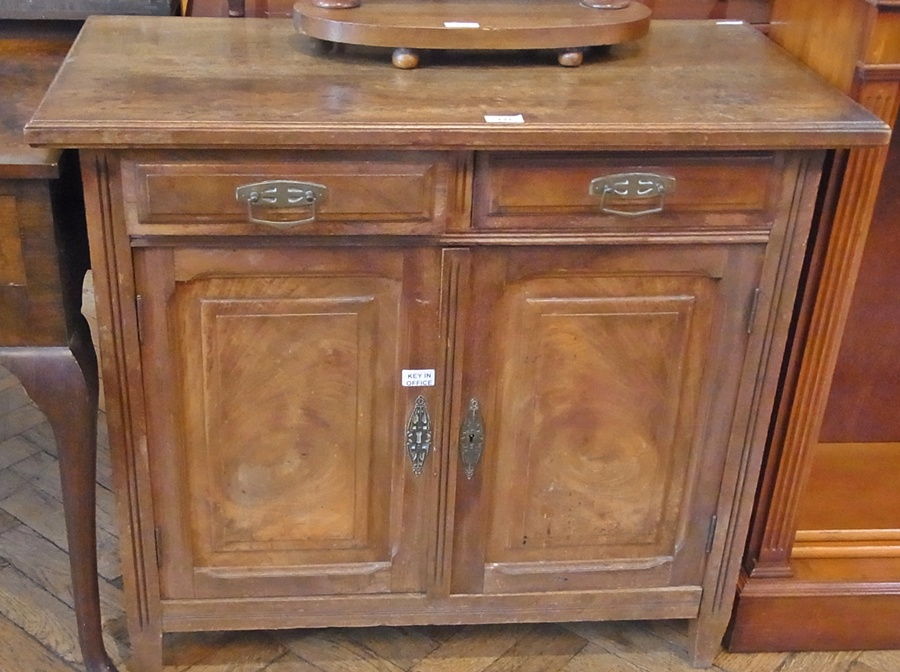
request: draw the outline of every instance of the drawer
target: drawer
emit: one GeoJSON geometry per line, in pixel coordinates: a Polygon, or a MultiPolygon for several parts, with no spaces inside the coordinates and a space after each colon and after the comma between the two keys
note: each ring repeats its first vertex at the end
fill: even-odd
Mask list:
{"type": "Polygon", "coordinates": [[[724,155],[488,152],[477,156],[474,192],[474,228],[485,230],[516,230],[553,233],[567,230],[632,233],[751,230],[768,231],[771,227],[785,178],[780,157],[773,153],[724,155]]]}
{"type": "Polygon", "coordinates": [[[143,152],[125,155],[120,164],[128,233],[134,236],[182,235],[349,235],[384,234],[435,235],[469,217],[469,193],[465,154],[448,152],[193,152],[189,154],[143,152]]]}

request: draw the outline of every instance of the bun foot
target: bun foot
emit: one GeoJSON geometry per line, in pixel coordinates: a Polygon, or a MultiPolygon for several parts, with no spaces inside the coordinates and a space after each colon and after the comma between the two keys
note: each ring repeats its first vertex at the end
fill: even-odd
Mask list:
{"type": "Polygon", "coordinates": [[[316,54],[325,54],[329,53],[335,49],[335,43],[327,40],[313,39],[313,46],[316,54]]]}
{"type": "Polygon", "coordinates": [[[406,48],[396,48],[392,55],[392,64],[399,69],[413,69],[417,67],[419,63],[419,57],[418,53],[406,48]]]}
{"type": "Polygon", "coordinates": [[[559,52],[557,59],[559,64],[565,67],[576,67],[581,65],[583,61],[584,49],[579,48],[577,49],[570,49],[559,52]]]}

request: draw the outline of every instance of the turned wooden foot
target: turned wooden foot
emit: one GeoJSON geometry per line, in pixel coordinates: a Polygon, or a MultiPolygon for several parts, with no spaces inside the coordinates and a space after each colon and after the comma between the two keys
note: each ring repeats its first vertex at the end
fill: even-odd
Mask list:
{"type": "Polygon", "coordinates": [[[392,62],[394,66],[400,69],[413,69],[417,67],[419,63],[419,56],[417,52],[406,48],[396,48],[392,55],[392,62]]]}
{"type": "Polygon", "coordinates": [[[576,67],[582,65],[584,53],[584,48],[574,48],[560,51],[557,58],[559,64],[566,67],[576,67]]]}
{"type": "Polygon", "coordinates": [[[50,423],[57,442],[78,636],[87,672],[117,672],[103,645],[99,601],[96,546],[96,438],[98,402],[98,383],[97,362],[86,321],[82,320],[68,347],[0,347],[0,363],[19,379],[25,390],[50,423]]]}
{"type": "Polygon", "coordinates": [[[314,39],[312,42],[316,54],[326,54],[332,52],[335,48],[335,43],[327,40],[314,39]]]}

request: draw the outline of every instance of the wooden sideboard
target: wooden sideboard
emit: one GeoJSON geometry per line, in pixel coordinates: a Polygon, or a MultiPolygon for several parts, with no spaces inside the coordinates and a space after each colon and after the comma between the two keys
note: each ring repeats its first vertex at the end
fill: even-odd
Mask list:
{"type": "MultiPolygon", "coordinates": [[[[900,472],[900,360],[896,346],[900,332],[900,278],[896,261],[900,248],[900,141],[894,136],[881,180],[882,152],[852,154],[835,184],[826,220],[832,231],[827,244],[821,244],[801,308],[799,329],[792,351],[792,363],[766,468],[729,645],[739,651],[771,650],[893,648],[900,646],[900,499],[896,483],[900,472]]],[[[900,106],[900,3],[895,0],[812,1],[775,0],[771,37],[893,126],[900,106]]]]}
{"type": "Polygon", "coordinates": [[[690,619],[692,658],[700,666],[712,661],[727,624],[824,165],[854,148],[886,143],[889,128],[747,26],[664,21],[640,42],[595,52],[581,68],[561,69],[542,54],[443,56],[418,71],[402,72],[364,48],[324,56],[286,22],[96,17],[90,20],[25,132],[31,144],[79,148],[84,181],[120,522],[128,620],[136,670],[160,669],[163,632],[312,626],[652,618],[690,619]]]}

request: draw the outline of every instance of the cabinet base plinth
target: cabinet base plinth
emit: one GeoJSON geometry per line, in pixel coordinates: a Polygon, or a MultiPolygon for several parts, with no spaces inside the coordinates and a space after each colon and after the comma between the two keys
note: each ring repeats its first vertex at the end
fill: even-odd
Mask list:
{"type": "Polygon", "coordinates": [[[733,652],[893,649],[900,648],[900,631],[896,626],[900,620],[900,582],[888,586],[880,584],[870,592],[855,584],[851,595],[846,584],[800,582],[790,579],[758,580],[749,579],[738,597],[733,619],[726,638],[726,647],[733,652]]]}

